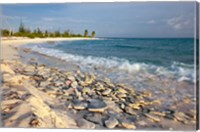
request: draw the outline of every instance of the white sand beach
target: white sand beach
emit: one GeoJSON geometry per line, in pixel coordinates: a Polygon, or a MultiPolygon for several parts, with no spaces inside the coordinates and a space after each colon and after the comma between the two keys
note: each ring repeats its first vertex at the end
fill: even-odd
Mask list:
{"type": "Polygon", "coordinates": [[[1,46],[1,59],[7,59],[11,60],[14,59],[18,59],[19,55],[18,57],[18,53],[16,49],[17,48],[25,44],[32,43],[39,43],[51,41],[66,41],[81,40],[85,40],[98,39],[96,38],[37,38],[33,39],[22,37],[2,37],[1,42],[0,40],[1,46]]]}

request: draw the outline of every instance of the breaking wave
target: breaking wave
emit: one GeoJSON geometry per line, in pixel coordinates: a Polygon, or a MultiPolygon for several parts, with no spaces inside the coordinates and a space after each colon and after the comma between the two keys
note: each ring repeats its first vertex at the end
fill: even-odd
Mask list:
{"type": "Polygon", "coordinates": [[[66,53],[57,49],[49,48],[46,46],[38,44],[34,44],[32,45],[26,45],[26,48],[30,48],[32,51],[40,53],[49,56],[54,57],[67,62],[73,62],[77,63],[82,66],[101,67],[99,68],[115,69],[125,71],[129,73],[147,73],[155,75],[163,75],[169,77],[175,77],[178,81],[182,81],[186,80],[188,81],[195,82],[194,66],[182,63],[177,62],[173,62],[173,64],[169,67],[158,66],[150,64],[134,62],[136,63],[130,63],[127,59],[123,59],[114,57],[104,58],[104,57],[84,56],[66,53]]]}

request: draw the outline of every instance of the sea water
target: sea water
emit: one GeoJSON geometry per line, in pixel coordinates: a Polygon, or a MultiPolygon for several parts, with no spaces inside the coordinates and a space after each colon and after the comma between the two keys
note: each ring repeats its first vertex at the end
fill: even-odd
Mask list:
{"type": "Polygon", "coordinates": [[[195,82],[194,65],[194,39],[190,38],[101,38],[94,40],[86,40],[66,41],[56,42],[52,44],[48,44],[44,43],[40,44],[30,44],[26,46],[34,51],[71,63],[75,64],[84,70],[90,70],[95,69],[100,72],[103,71],[114,78],[115,77],[123,74],[149,76],[156,76],[174,79],[178,81],[186,81],[195,82]]]}

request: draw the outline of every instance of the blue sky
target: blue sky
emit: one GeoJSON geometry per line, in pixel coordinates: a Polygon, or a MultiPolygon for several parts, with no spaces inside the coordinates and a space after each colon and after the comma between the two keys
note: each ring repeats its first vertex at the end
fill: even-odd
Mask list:
{"type": "Polygon", "coordinates": [[[31,29],[39,27],[43,30],[47,29],[52,31],[57,30],[63,31],[68,29],[75,33],[79,33],[83,34],[84,30],[88,29],[89,33],[96,30],[97,37],[194,37],[194,22],[195,16],[194,12],[195,2],[134,2],[130,3],[76,3],[54,4],[22,4],[2,5],[3,19],[3,27],[17,30],[21,19],[25,25],[31,29]]]}

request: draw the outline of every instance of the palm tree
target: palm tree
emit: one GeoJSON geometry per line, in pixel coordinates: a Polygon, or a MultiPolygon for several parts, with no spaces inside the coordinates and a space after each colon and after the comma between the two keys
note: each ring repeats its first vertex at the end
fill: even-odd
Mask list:
{"type": "Polygon", "coordinates": [[[96,35],[95,31],[93,31],[91,35],[91,36],[93,39],[96,35]]]}
{"type": "Polygon", "coordinates": [[[84,33],[84,37],[88,37],[88,30],[86,29],[84,33]]]}

